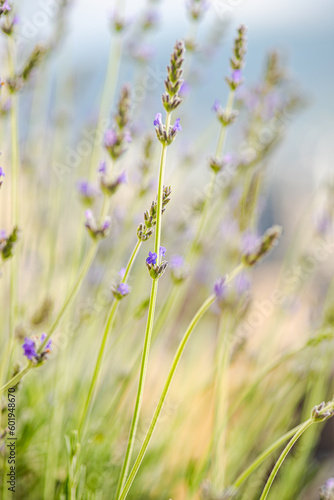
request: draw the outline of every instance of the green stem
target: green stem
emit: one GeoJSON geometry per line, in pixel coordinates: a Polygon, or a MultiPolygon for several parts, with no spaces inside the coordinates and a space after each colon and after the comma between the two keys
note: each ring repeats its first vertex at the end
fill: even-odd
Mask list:
{"type": "MultiPolygon", "coordinates": [[[[202,305],[197,311],[190,324],[180,343],[173,361],[157,406],[150,425],[139,453],[131,471],[117,500],[124,500],[128,493],[139,469],[149,444],[154,431],[164,403],[176,369],[186,345],[192,332],[199,321],[216,299],[216,295],[211,295],[202,305]]],[[[242,270],[244,264],[239,264],[226,279],[226,284],[233,280],[236,275],[242,270]]]]}
{"type": "MultiPolygon", "coordinates": [[[[194,256],[198,243],[200,240],[206,223],[209,206],[213,195],[214,190],[217,177],[217,172],[212,172],[211,178],[206,192],[204,201],[195,237],[189,249],[186,259],[190,264],[194,256]]],[[[215,155],[218,159],[222,155],[227,135],[227,126],[223,125],[222,124],[219,136],[215,155]]],[[[228,97],[226,108],[226,112],[228,113],[232,111],[233,107],[235,91],[230,90],[228,97]]]]}
{"type": "Polygon", "coordinates": [[[299,425],[295,427],[286,433],[278,439],[272,444],[254,460],[250,466],[243,472],[239,475],[233,484],[232,489],[237,490],[248,478],[274,451],[280,447],[289,439],[294,435],[303,424],[299,424],[299,425]]]}
{"type": "Polygon", "coordinates": [[[261,495],[260,500],[265,500],[269,493],[270,489],[281,466],[290,451],[294,445],[306,430],[315,422],[313,419],[310,419],[305,422],[299,426],[298,430],[295,433],[292,438],[284,449],[279,458],[276,462],[274,467],[268,479],[261,495]]]}
{"type": "Polygon", "coordinates": [[[20,382],[21,379],[29,372],[32,367],[33,369],[33,364],[29,362],[25,367],[8,381],[5,385],[1,387],[0,391],[0,395],[4,394],[9,388],[13,387],[20,382]]]}
{"type": "MultiPolygon", "coordinates": [[[[150,349],[153,326],[158,287],[158,280],[154,278],[152,282],[145,336],[140,371],[139,380],[135,404],[125,456],[121,470],[115,498],[118,500],[127,476],[131,460],[136,437],[139,419],[143,396],[147,370],[148,360],[150,349]]],[[[161,233],[162,211],[164,170],[166,161],[167,145],[162,145],[159,173],[158,193],[157,198],[157,211],[154,249],[157,256],[157,264],[160,260],[160,245],[161,233]]],[[[167,113],[166,118],[165,127],[168,132],[172,113],[167,113]]]]}
{"type": "Polygon", "coordinates": [[[232,416],[243,402],[254,392],[263,379],[265,377],[281,365],[304,350],[306,345],[303,346],[296,349],[286,353],[281,357],[263,369],[256,378],[251,384],[251,385],[247,387],[238,399],[232,406],[229,411],[229,415],[232,416]]]}
{"type": "Polygon", "coordinates": [[[110,50],[109,58],[106,76],[101,98],[97,123],[96,128],[96,135],[93,146],[93,149],[90,161],[89,172],[89,179],[92,180],[96,170],[101,149],[101,142],[99,139],[99,133],[103,132],[106,124],[104,122],[109,116],[111,107],[113,104],[118,79],[122,50],[122,38],[118,37],[115,41],[110,50]]]}
{"type": "MultiPolygon", "coordinates": [[[[38,353],[41,353],[52,335],[62,320],[65,313],[74,300],[90,268],[96,254],[98,248],[99,242],[94,240],[87,254],[78,276],[69,292],[68,293],[62,306],[55,320],[49,330],[45,339],[38,349],[38,353]]],[[[28,363],[24,369],[17,374],[3,386],[0,389],[0,395],[4,393],[7,388],[12,386],[19,382],[26,374],[29,370],[35,366],[33,363],[28,363]]],[[[104,201],[101,216],[102,219],[108,211],[109,207],[109,202],[104,201]]]]}
{"type": "Polygon", "coordinates": [[[44,341],[39,348],[37,352],[41,353],[52,335],[53,334],[63,318],[64,314],[72,303],[80,288],[88,272],[95,257],[97,250],[98,246],[98,242],[94,241],[89,250],[87,254],[78,276],[70,291],[69,291],[63,304],[56,318],[48,332],[46,337],[44,341]]]}
{"type": "MultiPolygon", "coordinates": [[[[223,153],[223,149],[225,144],[227,133],[227,126],[222,125],[220,133],[216,150],[216,157],[219,158],[223,153]]],[[[231,112],[233,108],[233,107],[235,92],[234,90],[230,90],[228,97],[226,108],[225,110],[227,114],[231,112]]]]}
{"type": "MultiPolygon", "coordinates": [[[[11,138],[11,199],[12,221],[12,227],[18,226],[19,220],[19,148],[18,125],[18,98],[17,93],[13,93],[11,100],[10,120],[11,138]]],[[[10,287],[9,326],[9,342],[8,375],[10,370],[11,364],[12,352],[14,344],[15,332],[15,319],[17,299],[17,276],[18,256],[15,254],[10,263],[10,287]]],[[[15,77],[15,43],[12,37],[8,37],[9,44],[8,51],[8,61],[10,76],[15,77]]]]}
{"type": "MultiPolygon", "coordinates": [[[[85,433],[85,426],[86,426],[95,400],[96,388],[99,377],[100,374],[106,346],[109,334],[112,328],[120,300],[115,298],[111,307],[106,323],[95,367],[88,393],[84,409],[81,418],[79,426],[79,437],[85,433]]],[[[141,245],[141,241],[138,240],[129,260],[126,269],[123,279],[123,283],[125,283],[131,271],[132,267],[141,245]]]]}
{"type": "Polygon", "coordinates": [[[119,498],[119,500],[124,500],[128,493],[138,471],[147,449],[156,426],[171,383],[180,359],[191,334],[200,319],[213,303],[216,299],[215,295],[211,295],[202,305],[197,312],[191,322],[178,348],[162,392],[151,422],[143,443],[136,460],[126,482],[119,498]]]}
{"type": "Polygon", "coordinates": [[[220,320],[218,335],[217,340],[215,369],[214,386],[214,409],[213,428],[211,445],[212,475],[212,484],[217,491],[222,491],[224,487],[226,463],[226,431],[228,419],[228,398],[229,374],[230,342],[229,338],[230,332],[230,324],[232,319],[230,313],[227,311],[220,320]]]}
{"type": "MultiPolygon", "coordinates": [[[[155,241],[154,250],[157,255],[157,262],[159,265],[160,259],[160,245],[161,235],[162,219],[163,197],[163,191],[164,173],[166,161],[167,147],[168,146],[164,145],[162,147],[160,163],[158,188],[157,205],[156,227],[155,232],[155,241]]],[[[171,118],[171,113],[167,113],[165,127],[168,132],[170,124],[171,118]]]]}

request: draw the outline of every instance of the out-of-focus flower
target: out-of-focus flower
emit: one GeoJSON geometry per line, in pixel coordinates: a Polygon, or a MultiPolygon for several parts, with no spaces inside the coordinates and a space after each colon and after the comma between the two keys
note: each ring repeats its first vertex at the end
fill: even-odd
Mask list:
{"type": "Polygon", "coordinates": [[[110,181],[105,177],[107,176],[102,175],[100,179],[100,185],[101,189],[106,195],[110,196],[114,194],[122,184],[126,184],[128,180],[126,171],[124,171],[114,180],[110,181]]]}
{"type": "Polygon", "coordinates": [[[217,279],[214,284],[214,293],[216,296],[216,298],[221,299],[224,295],[226,288],[226,279],[225,277],[221,277],[217,279]]]}
{"type": "Polygon", "coordinates": [[[267,230],[261,238],[254,239],[254,235],[249,234],[248,240],[244,241],[244,246],[243,263],[248,266],[252,266],[254,265],[267,254],[271,251],[273,247],[277,244],[278,240],[282,234],[282,227],[275,225],[267,230]]]}
{"type": "Polygon", "coordinates": [[[90,209],[85,211],[85,219],[86,217],[85,225],[90,235],[93,239],[97,239],[104,238],[108,235],[111,224],[111,220],[109,216],[106,216],[103,222],[98,224],[95,219],[94,215],[90,209]]]}
{"type": "Polygon", "coordinates": [[[319,500],[334,500],[334,478],[329,478],[324,485],[320,488],[319,493],[320,497],[319,500]]]}
{"type": "Polygon", "coordinates": [[[123,266],[123,269],[122,267],[118,273],[119,276],[123,279],[125,275],[126,270],[123,266]]]}
{"type": "Polygon", "coordinates": [[[166,248],[162,246],[160,246],[159,252],[160,256],[164,257],[166,253],[166,248]]]}
{"type": "Polygon", "coordinates": [[[98,173],[103,174],[105,175],[107,171],[107,168],[106,161],[101,161],[98,168],[98,173]]]}
{"type": "Polygon", "coordinates": [[[11,7],[7,0],[5,0],[5,1],[0,8],[0,12],[6,13],[7,12],[11,11],[11,7]]]}
{"type": "Polygon", "coordinates": [[[92,205],[95,200],[98,193],[98,189],[97,188],[94,184],[90,183],[86,180],[82,180],[77,183],[78,190],[83,202],[88,205],[92,205]]]}
{"type": "Polygon", "coordinates": [[[104,140],[104,146],[107,148],[105,149],[112,148],[117,142],[117,135],[114,129],[109,129],[105,131],[104,140]]]}
{"type": "Polygon", "coordinates": [[[191,88],[190,84],[186,81],[184,81],[181,86],[179,91],[179,95],[182,97],[186,97],[189,93],[191,89],[191,88]]]}

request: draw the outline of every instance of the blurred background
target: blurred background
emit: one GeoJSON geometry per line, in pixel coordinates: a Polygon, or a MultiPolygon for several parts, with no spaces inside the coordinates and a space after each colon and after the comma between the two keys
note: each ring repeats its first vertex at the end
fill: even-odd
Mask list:
{"type": "MultiPolygon", "coordinates": [[[[53,352],[47,365],[33,371],[23,383],[18,414],[20,467],[18,498],[68,499],[68,454],[63,439],[75,429],[93,368],[104,320],[113,298],[109,288],[128,259],[136,238],[136,229],[155,196],[159,146],[155,140],[153,122],[155,114],[162,111],[161,98],[167,66],[176,39],[187,39],[188,46],[185,73],[184,102],[174,116],[180,117],[183,129],[168,152],[166,183],[173,186],[172,201],[163,218],[163,240],[169,255],[186,253],[187,245],[194,237],[204,189],[210,178],[208,160],[214,153],[220,127],[212,107],[217,98],[224,106],[229,92],[225,81],[237,26],[246,24],[248,43],[244,80],[236,104],[242,115],[228,133],[225,152],[242,153],[252,121],[251,89],[256,93],[264,79],[268,51],[280,52],[286,80],[279,91],[283,102],[297,95],[297,105],[273,112],[259,118],[263,142],[279,137],[264,162],[258,204],[239,196],[247,181],[243,163],[230,184],[218,186],[195,264],[170,317],[163,309],[175,284],[171,271],[160,282],[157,315],[162,331],[153,347],[139,439],[143,437],[179,340],[197,308],[208,295],[217,276],[229,273],[240,259],[241,241],[248,229],[238,221],[238,202],[250,212],[249,230],[262,234],[270,225],[278,223],[284,227],[283,239],[268,259],[246,276],[249,283],[240,303],[235,303],[235,287],[225,304],[226,318],[219,307],[213,308],[198,329],[179,370],[157,434],[129,499],[178,500],[230,498],[211,493],[211,459],[207,458],[215,406],[216,354],[220,332],[232,337],[224,382],[230,405],[226,448],[221,458],[227,487],[268,444],[308,416],[312,407],[333,394],[333,245],[333,234],[334,72],[332,63],[334,3],[330,1],[210,0],[200,22],[192,21],[186,2],[178,0],[15,1],[18,22],[15,36],[18,71],[37,43],[53,47],[19,96],[20,176],[20,225],[22,232],[18,254],[18,285],[15,358],[22,364],[22,342],[25,336],[46,331],[78,271],[91,241],[84,232],[84,209],[77,182],[85,178],[97,184],[96,171],[101,160],[111,160],[103,147],[103,132],[111,126],[121,86],[129,81],[133,94],[132,143],[115,167],[115,175],[125,169],[130,180],[112,197],[112,235],[102,242],[96,259],[73,306],[55,337],[53,352]],[[144,142],[147,132],[154,133],[147,178],[143,175],[144,142]],[[307,266],[307,259],[323,247],[324,238],[329,238],[326,256],[307,266]],[[282,302],[271,299],[276,290],[284,296],[282,302]],[[267,378],[258,390],[263,370],[267,378]],[[326,343],[313,340],[324,335],[326,343]]],[[[141,352],[151,280],[143,262],[152,246],[148,242],[134,267],[130,282],[133,291],[121,305],[104,367],[84,457],[86,470],[84,499],[110,498],[117,481],[133,407],[137,376],[133,366],[141,352]]],[[[331,423],[309,435],[288,463],[271,494],[273,500],[319,500],[318,489],[333,473],[333,427],[331,423]]],[[[0,161],[7,174],[0,193],[0,227],[10,231],[10,108],[2,103],[0,161]]],[[[4,265],[1,307],[1,339],[7,339],[10,269],[4,265]]],[[[240,500],[258,499],[272,462],[268,462],[240,494],[240,500]]],[[[8,76],[8,44],[4,34],[0,42],[1,80],[8,76]]],[[[94,208],[102,203],[98,194],[94,208]]]]}

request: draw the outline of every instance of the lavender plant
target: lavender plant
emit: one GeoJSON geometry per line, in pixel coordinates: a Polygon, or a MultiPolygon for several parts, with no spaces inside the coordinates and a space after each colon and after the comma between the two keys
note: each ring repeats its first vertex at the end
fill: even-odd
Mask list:
{"type": "Polygon", "coordinates": [[[262,219],[272,153],[280,146],[292,115],[303,102],[277,52],[269,53],[259,83],[249,87],[246,74],[247,28],[242,24],[237,30],[221,91],[225,106],[211,94],[205,104],[214,118],[211,129],[190,104],[204,81],[194,79],[194,70],[211,61],[198,27],[211,33],[208,1],[192,0],[184,4],[190,24],[185,39],[175,42],[165,76],[154,68],[154,40],[163,24],[158,2],[148,1],[136,18],[126,15],[121,4],[106,21],[113,35],[101,97],[96,94],[85,120],[96,114],[92,135],[80,121],[85,137],[92,137],[88,154],[77,153],[84,150],[71,115],[78,111],[70,95],[79,91],[74,80],[66,84],[50,78],[58,64],[54,54],[62,49],[68,2],[62,2],[52,19],[52,36],[45,42],[22,47],[18,43],[22,23],[13,2],[0,0],[0,26],[8,60],[2,62],[0,95],[1,135],[0,199],[2,203],[0,245],[2,300],[0,387],[0,500],[12,497],[12,484],[18,498],[68,499],[111,498],[118,500],[145,498],[202,499],[295,500],[316,487],[320,499],[333,498],[333,481],[317,450],[321,445],[320,432],[329,432],[334,410],[332,397],[333,317],[334,286],[330,271],[333,248],[333,187],[329,181],[313,199],[288,247],[289,235],[281,228],[290,224],[279,209],[272,218],[262,219]],[[12,470],[6,444],[15,436],[15,466],[12,470]],[[56,160],[80,157],[75,169],[56,160]],[[217,143],[206,139],[206,131],[217,131],[217,143]],[[134,68],[131,85],[120,80],[134,68]],[[164,85],[160,109],[155,91],[164,85]],[[119,70],[124,55],[126,70],[119,70]],[[192,151],[185,156],[187,140],[192,151]],[[145,97],[137,98],[139,86],[145,97]],[[45,167],[54,164],[52,173],[45,167]]]}

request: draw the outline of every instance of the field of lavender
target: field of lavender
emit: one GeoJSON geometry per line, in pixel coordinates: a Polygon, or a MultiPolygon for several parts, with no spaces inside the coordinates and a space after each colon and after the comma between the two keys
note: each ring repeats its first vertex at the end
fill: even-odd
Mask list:
{"type": "Polygon", "coordinates": [[[110,35],[110,54],[106,57],[93,47],[86,57],[75,51],[70,63],[63,64],[67,37],[71,37],[69,19],[76,0],[43,1],[28,21],[20,1],[0,0],[0,165],[0,318],[0,499],[63,500],[334,500],[334,401],[333,397],[334,311],[334,196],[334,179],[325,175],[313,195],[285,194],[284,183],[273,181],[272,167],[292,127],[312,102],[278,50],[267,50],[255,82],[248,82],[246,72],[253,34],[226,2],[198,0],[179,2],[188,19],[177,39],[164,39],[165,54],[157,54],[163,0],[145,0],[141,6],[116,1],[104,16],[110,35]],[[240,24],[232,30],[226,14],[234,15],[240,24]],[[217,96],[210,90],[213,74],[220,90],[217,96]],[[95,60],[103,60],[103,74],[95,69],[95,60]]]}

